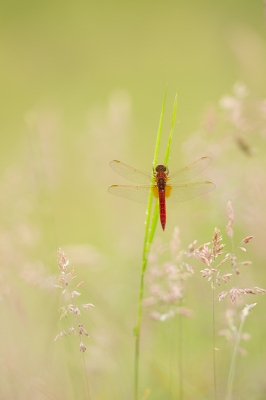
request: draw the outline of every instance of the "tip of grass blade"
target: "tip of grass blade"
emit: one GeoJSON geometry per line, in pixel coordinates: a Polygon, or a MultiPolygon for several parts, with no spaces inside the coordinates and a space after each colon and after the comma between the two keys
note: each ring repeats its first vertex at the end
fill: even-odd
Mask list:
{"type": "Polygon", "coordinates": [[[177,99],[177,92],[176,92],[173,109],[172,114],[172,120],[171,127],[168,139],[167,145],[164,162],[164,165],[168,166],[170,157],[170,152],[172,140],[174,128],[175,127],[177,111],[177,104],[178,106],[177,99]]]}
{"type": "Polygon", "coordinates": [[[167,85],[164,94],[161,110],[160,118],[159,123],[156,140],[155,150],[154,154],[153,165],[154,169],[158,163],[159,151],[162,134],[162,129],[164,117],[165,107],[167,91],[167,85]]]}

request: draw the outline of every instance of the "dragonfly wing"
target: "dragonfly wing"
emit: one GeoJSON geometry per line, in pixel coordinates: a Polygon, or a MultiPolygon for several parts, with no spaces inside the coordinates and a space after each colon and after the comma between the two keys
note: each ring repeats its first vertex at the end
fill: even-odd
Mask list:
{"type": "Polygon", "coordinates": [[[215,185],[211,182],[206,181],[204,182],[197,182],[186,184],[175,185],[171,186],[167,186],[166,194],[167,198],[167,201],[172,202],[182,202],[193,198],[207,193],[215,189],[215,185]]]}
{"type": "Polygon", "coordinates": [[[151,183],[152,179],[152,174],[147,173],[143,171],[133,168],[126,164],[117,160],[112,160],[109,165],[112,169],[117,173],[128,180],[132,182],[144,184],[151,183]]]}
{"type": "Polygon", "coordinates": [[[175,183],[181,182],[192,179],[193,178],[199,174],[210,165],[211,161],[211,158],[205,156],[197,160],[191,164],[184,168],[178,170],[170,174],[168,179],[170,183],[175,183]]]}
{"type": "MultiPolygon", "coordinates": [[[[147,203],[148,199],[148,197],[151,186],[141,186],[121,185],[114,185],[110,187],[109,187],[108,191],[112,194],[121,197],[129,199],[133,201],[143,203],[147,203]]],[[[156,190],[156,187],[152,187],[153,190],[156,190]]]]}

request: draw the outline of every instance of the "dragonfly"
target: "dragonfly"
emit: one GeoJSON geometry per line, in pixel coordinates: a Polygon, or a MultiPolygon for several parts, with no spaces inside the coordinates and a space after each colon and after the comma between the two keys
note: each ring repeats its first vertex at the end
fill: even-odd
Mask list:
{"type": "Polygon", "coordinates": [[[110,167],[117,173],[128,180],[135,183],[141,184],[140,186],[128,185],[111,185],[108,190],[110,194],[129,199],[136,202],[147,203],[148,197],[151,189],[153,195],[153,199],[159,203],[160,220],[163,231],[165,230],[166,220],[166,200],[170,202],[182,202],[207,193],[215,189],[215,184],[209,181],[186,183],[182,183],[193,178],[199,174],[209,166],[211,162],[211,158],[204,156],[184,168],[179,169],[169,174],[168,167],[162,164],[157,165],[153,170],[152,174],[132,167],[118,160],[114,160],[110,162],[110,167]]]}

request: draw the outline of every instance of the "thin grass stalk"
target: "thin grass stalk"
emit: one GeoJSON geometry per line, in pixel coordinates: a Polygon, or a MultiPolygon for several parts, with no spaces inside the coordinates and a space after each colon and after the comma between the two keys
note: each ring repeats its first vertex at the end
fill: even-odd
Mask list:
{"type": "MultiPolygon", "coordinates": [[[[151,217],[153,193],[151,188],[149,196],[146,214],[145,227],[144,243],[143,247],[142,264],[140,281],[139,294],[138,305],[137,318],[137,322],[136,326],[134,330],[135,338],[135,355],[134,378],[134,399],[138,400],[139,374],[139,352],[141,324],[142,314],[142,307],[144,288],[144,277],[147,265],[148,256],[150,248],[156,227],[157,222],[158,218],[153,218],[152,223],[151,222],[151,217]]],[[[162,106],[159,124],[157,134],[154,156],[153,161],[153,169],[158,161],[159,151],[162,133],[162,129],[164,116],[166,95],[166,89],[165,91],[162,106]]]]}
{"type": "MultiPolygon", "coordinates": [[[[172,115],[172,122],[170,131],[167,144],[166,152],[164,160],[164,165],[168,166],[170,157],[170,152],[172,140],[173,133],[175,125],[176,120],[177,108],[177,93],[174,101],[174,105],[172,115]]],[[[153,240],[155,231],[156,228],[159,215],[159,206],[158,201],[154,207],[154,211],[151,226],[150,226],[148,242],[151,244],[153,240]]],[[[155,168],[158,162],[158,157],[155,163],[153,163],[153,167],[155,168]]]]}
{"type": "MultiPolygon", "coordinates": [[[[178,364],[179,374],[179,400],[182,400],[183,398],[183,354],[182,350],[183,340],[183,317],[181,313],[180,313],[178,317],[178,329],[179,333],[178,338],[178,347],[179,355],[178,360],[179,360],[178,364]]],[[[183,303],[182,299],[180,299],[179,302],[179,307],[182,307],[183,303]]]]}
{"type": "MultiPolygon", "coordinates": [[[[158,220],[159,212],[159,205],[157,201],[154,210],[152,220],[151,217],[153,193],[151,188],[149,195],[148,204],[146,213],[144,242],[142,260],[142,265],[140,282],[137,317],[137,323],[134,330],[135,338],[135,355],[134,378],[134,399],[138,400],[139,374],[139,357],[140,337],[142,314],[142,306],[144,290],[144,278],[150,249],[154,236],[158,220]]],[[[162,106],[156,141],[153,163],[153,170],[158,163],[160,143],[161,142],[162,130],[164,116],[166,96],[166,89],[165,91],[162,106]]],[[[170,151],[174,127],[175,126],[177,106],[177,96],[176,94],[172,116],[172,122],[164,161],[166,166],[168,164],[170,156],[170,151]]]]}
{"type": "Polygon", "coordinates": [[[174,103],[172,115],[172,120],[171,127],[169,135],[168,140],[165,157],[164,160],[164,165],[168,166],[170,158],[170,154],[172,139],[175,125],[177,112],[177,94],[176,92],[174,103]]]}
{"type": "MultiPolygon", "coordinates": [[[[236,298],[234,302],[234,326],[237,327],[237,303],[238,299],[236,298]]],[[[233,232],[232,235],[230,237],[231,243],[231,247],[232,253],[235,257],[235,250],[234,237],[233,232]]],[[[235,272],[233,275],[233,286],[235,287],[237,286],[236,281],[237,276],[235,272]]],[[[230,367],[230,371],[231,371],[232,364],[234,356],[234,352],[233,351],[232,358],[232,359],[230,367]]],[[[233,375],[232,381],[233,382],[229,384],[232,385],[232,386],[230,390],[232,391],[234,377],[233,375]]],[[[229,373],[228,381],[229,383],[230,372],[229,373]]],[[[236,337],[235,345],[236,345],[237,338],[236,337]]],[[[238,393],[239,391],[239,384],[238,386],[238,393]]],[[[232,373],[234,374],[234,370],[232,373]]],[[[228,385],[227,383],[227,387],[228,389],[228,385]]],[[[234,348],[235,349],[237,347],[234,347],[234,348]]],[[[239,347],[239,342],[238,345],[239,347]]],[[[236,358],[236,353],[235,356],[236,358]]],[[[231,392],[230,395],[231,397],[231,392]]],[[[238,379],[239,381],[239,378],[238,379]]]]}
{"type": "Polygon", "coordinates": [[[85,374],[85,378],[86,388],[88,396],[88,400],[91,400],[90,392],[90,388],[88,375],[86,367],[84,353],[82,353],[83,365],[84,370],[85,374]]]}
{"type": "Polygon", "coordinates": [[[237,353],[239,349],[239,346],[242,335],[245,320],[250,311],[256,304],[257,303],[253,303],[253,304],[248,305],[242,310],[241,315],[241,320],[239,328],[237,334],[233,351],[231,363],[229,371],[227,386],[226,396],[226,400],[231,400],[232,398],[232,392],[235,375],[236,365],[237,353]]]}
{"type": "Polygon", "coordinates": [[[213,338],[213,373],[214,393],[214,399],[216,400],[217,396],[217,389],[216,370],[216,328],[215,309],[215,281],[214,276],[213,274],[212,289],[212,320],[213,330],[212,334],[213,338]]]}
{"type": "MultiPolygon", "coordinates": [[[[234,220],[234,214],[232,205],[230,201],[227,204],[227,211],[229,220],[228,225],[229,229],[228,230],[228,234],[230,238],[231,242],[231,254],[232,254],[234,258],[235,256],[234,233],[232,228],[234,220]]],[[[232,356],[232,360],[231,362],[228,380],[227,391],[228,389],[229,396],[231,396],[232,389],[234,378],[234,373],[235,367],[233,367],[233,360],[235,359],[236,355],[234,353],[239,344],[239,342],[237,346],[238,334],[235,338],[235,344],[232,356]]],[[[237,325],[237,297],[234,302],[234,327],[238,326],[237,325]]],[[[236,284],[236,276],[237,272],[236,268],[232,264],[235,274],[234,272],[233,279],[233,285],[235,288],[236,284]]]]}
{"type": "Polygon", "coordinates": [[[235,342],[235,343],[232,356],[228,378],[227,389],[227,393],[226,398],[227,400],[231,400],[232,396],[232,391],[235,374],[236,366],[236,358],[242,333],[244,323],[244,319],[241,319],[240,327],[239,328],[235,342]]]}

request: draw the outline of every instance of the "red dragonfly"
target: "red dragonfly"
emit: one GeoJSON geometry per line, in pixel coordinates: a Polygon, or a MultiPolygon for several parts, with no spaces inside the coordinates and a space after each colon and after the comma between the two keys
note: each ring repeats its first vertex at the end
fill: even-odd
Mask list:
{"type": "Polygon", "coordinates": [[[186,167],[169,174],[168,167],[160,164],[156,166],[152,174],[133,168],[124,163],[117,160],[111,161],[110,166],[117,173],[128,180],[136,183],[147,184],[146,186],[120,185],[112,185],[108,190],[111,194],[138,202],[146,203],[150,189],[152,189],[154,199],[159,199],[160,218],[162,229],[165,230],[166,218],[166,200],[172,202],[181,202],[209,192],[215,189],[214,183],[208,181],[202,182],[184,183],[180,183],[191,179],[203,171],[211,162],[211,158],[207,157],[202,157],[186,167]]]}

